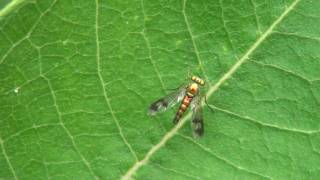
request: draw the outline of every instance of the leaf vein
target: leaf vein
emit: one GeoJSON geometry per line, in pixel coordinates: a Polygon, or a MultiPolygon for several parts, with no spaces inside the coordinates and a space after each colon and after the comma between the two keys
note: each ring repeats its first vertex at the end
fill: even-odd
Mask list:
{"type": "Polygon", "coordinates": [[[274,31],[273,34],[277,34],[285,36],[290,36],[302,39],[304,39],[316,41],[319,43],[320,41],[320,37],[313,37],[299,34],[295,33],[288,32],[274,31]]]}
{"type": "Polygon", "coordinates": [[[148,55],[151,63],[155,71],[160,82],[163,89],[164,90],[165,90],[165,86],[160,74],[160,73],[152,56],[151,49],[150,41],[148,39],[146,35],[146,26],[145,22],[146,16],[144,5],[144,1],[142,0],[141,0],[141,4],[143,16],[144,17],[143,24],[143,28],[142,35],[144,39],[148,49],[148,55]]]}
{"type": "Polygon", "coordinates": [[[263,67],[267,67],[275,69],[283,72],[290,75],[298,78],[302,80],[307,82],[307,83],[311,84],[313,80],[311,80],[306,77],[304,77],[304,76],[294,72],[290,70],[285,69],[282,67],[277,66],[279,65],[269,64],[268,64],[260,62],[253,60],[248,60],[251,62],[258,65],[263,67]]]}
{"type": "Polygon", "coordinates": [[[194,144],[195,144],[201,149],[207,152],[211,155],[222,161],[231,166],[239,170],[245,171],[246,172],[250,174],[252,174],[263,177],[267,179],[272,179],[269,177],[256,172],[251,171],[240,166],[235,164],[232,162],[218,155],[212,151],[208,148],[201,144],[197,142],[193,139],[191,137],[187,137],[181,134],[177,134],[181,137],[193,143],[194,144]]]}
{"type": "Polygon", "coordinates": [[[262,34],[261,27],[260,28],[259,18],[257,14],[257,7],[254,1],[252,0],[250,0],[250,4],[253,6],[255,18],[255,21],[259,34],[262,34]]]}
{"type": "Polygon", "coordinates": [[[179,175],[181,175],[189,178],[196,179],[200,179],[199,177],[193,176],[180,171],[174,170],[176,169],[171,169],[163,166],[157,163],[153,163],[153,164],[163,170],[175,173],[179,175]]]}
{"type": "Polygon", "coordinates": [[[221,16],[223,24],[223,29],[225,32],[227,36],[227,39],[230,45],[232,50],[234,51],[234,55],[236,58],[237,60],[238,58],[238,56],[237,55],[231,39],[229,30],[228,30],[225,18],[223,5],[223,1],[221,0],[219,0],[219,2],[221,9],[221,16]]]}
{"type": "Polygon", "coordinates": [[[183,7],[182,12],[186,26],[187,29],[193,46],[194,51],[196,55],[199,66],[201,70],[202,71],[206,81],[209,86],[211,86],[209,79],[204,70],[202,60],[200,56],[200,53],[196,44],[195,40],[195,36],[194,36],[189,23],[185,9],[186,9],[186,4],[187,0],[184,0],[183,3],[183,7]]]}
{"type": "Polygon", "coordinates": [[[2,151],[3,154],[6,160],[10,170],[11,170],[12,173],[15,180],[18,180],[18,178],[14,169],[11,162],[9,157],[6,152],[4,145],[4,141],[0,138],[0,144],[2,151]]]}
{"type": "MultiPolygon", "coordinates": [[[[236,70],[241,66],[266,38],[272,33],[274,28],[291,12],[300,1],[301,0],[295,0],[270,26],[257,40],[247,51],[226,73],[225,75],[220,78],[218,82],[209,89],[206,95],[206,97],[210,97],[215,91],[217,91],[220,86],[233,75],[236,70]]],[[[158,151],[161,147],[165,145],[167,141],[173,137],[176,133],[191,116],[191,113],[188,113],[174,128],[165,134],[158,144],[157,144],[150,149],[143,159],[135,163],[125,174],[122,178],[124,180],[131,179],[133,175],[141,166],[145,165],[153,154],[158,151]]],[[[204,104],[204,102],[202,102],[202,107],[204,104]]]]}
{"type": "Polygon", "coordinates": [[[43,79],[45,79],[46,80],[49,87],[55,108],[58,114],[58,118],[61,126],[66,133],[70,140],[72,144],[72,145],[77,153],[80,157],[82,161],[85,165],[89,171],[93,176],[95,179],[99,179],[96,175],[92,169],[90,164],[89,162],[80,151],[77,146],[77,144],[76,144],[73,136],[69,130],[65,125],[62,119],[62,114],[57,103],[57,99],[51,84],[50,80],[45,76],[41,75],[43,79]]]}
{"type": "Polygon", "coordinates": [[[245,116],[245,117],[241,115],[236,113],[229,110],[224,109],[214,106],[210,105],[213,109],[217,110],[226,114],[227,114],[240,118],[240,119],[248,121],[263,127],[266,127],[275,129],[283,131],[298,133],[303,134],[312,134],[320,132],[320,130],[306,130],[294,129],[290,128],[282,127],[276,125],[265,123],[262,122],[252,118],[248,116],[245,116]]]}
{"type": "Polygon", "coordinates": [[[97,50],[96,51],[97,69],[98,76],[102,87],[104,98],[110,111],[112,117],[116,125],[120,135],[125,144],[128,148],[131,153],[137,162],[138,160],[138,158],[135,152],[127,140],[123,133],[122,129],[116,116],[114,112],[107,94],[104,81],[105,82],[101,73],[100,51],[99,28],[99,0],[97,0],[95,1],[96,5],[96,9],[95,26],[95,30],[96,46],[97,50]]]}
{"type": "Polygon", "coordinates": [[[30,38],[31,34],[37,26],[39,23],[42,17],[48,13],[57,2],[59,0],[54,0],[54,2],[50,5],[51,6],[47,8],[49,9],[47,9],[42,13],[41,13],[39,17],[32,26],[25,36],[23,37],[12,45],[4,54],[0,60],[0,65],[4,62],[8,55],[19,45],[25,40],[29,38],[30,38]]]}

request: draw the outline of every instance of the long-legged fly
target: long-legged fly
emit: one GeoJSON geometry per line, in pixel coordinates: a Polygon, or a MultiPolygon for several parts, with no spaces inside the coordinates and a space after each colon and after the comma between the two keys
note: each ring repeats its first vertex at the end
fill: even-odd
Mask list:
{"type": "Polygon", "coordinates": [[[200,78],[196,76],[192,76],[191,79],[192,81],[187,84],[180,87],[175,91],[168,95],[156,101],[150,105],[149,110],[149,115],[153,116],[159,112],[164,111],[173,106],[177,103],[181,101],[181,103],[178,111],[177,111],[173,121],[174,124],[178,123],[181,118],[190,105],[192,110],[192,118],[191,123],[193,131],[195,136],[202,136],[204,132],[204,127],[202,113],[201,101],[200,90],[200,86],[204,86],[205,82],[200,78]]]}

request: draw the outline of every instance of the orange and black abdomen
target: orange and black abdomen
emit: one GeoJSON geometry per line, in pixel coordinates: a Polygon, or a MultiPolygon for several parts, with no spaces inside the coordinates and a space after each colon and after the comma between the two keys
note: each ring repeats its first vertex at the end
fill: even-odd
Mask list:
{"type": "Polygon", "coordinates": [[[189,94],[185,95],[181,103],[178,111],[177,112],[173,121],[174,124],[175,122],[175,124],[179,122],[179,121],[183,115],[185,111],[186,111],[190,104],[193,98],[194,97],[190,96],[188,95],[189,94]]]}

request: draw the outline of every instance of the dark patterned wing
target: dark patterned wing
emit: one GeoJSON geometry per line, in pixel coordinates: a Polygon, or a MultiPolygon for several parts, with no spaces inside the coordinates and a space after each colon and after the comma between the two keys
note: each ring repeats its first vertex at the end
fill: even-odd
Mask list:
{"type": "Polygon", "coordinates": [[[204,126],[202,112],[201,99],[200,94],[193,99],[191,106],[193,112],[192,115],[191,124],[193,131],[194,137],[201,137],[203,135],[204,131],[204,126]]]}
{"type": "Polygon", "coordinates": [[[156,101],[150,105],[149,109],[148,114],[152,116],[160,112],[162,112],[175,105],[176,103],[181,101],[185,95],[186,93],[186,85],[183,85],[176,90],[170,94],[156,101]]]}

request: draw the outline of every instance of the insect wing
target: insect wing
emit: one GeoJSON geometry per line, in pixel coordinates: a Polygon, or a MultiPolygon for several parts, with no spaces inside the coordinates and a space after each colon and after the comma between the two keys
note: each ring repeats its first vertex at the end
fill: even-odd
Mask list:
{"type": "Polygon", "coordinates": [[[156,101],[150,105],[148,114],[153,116],[154,115],[160,112],[164,111],[173,106],[178,102],[181,101],[184,96],[186,92],[186,86],[182,85],[184,86],[179,87],[177,90],[170,94],[156,101]]]}
{"type": "Polygon", "coordinates": [[[203,135],[204,131],[204,126],[202,113],[201,98],[199,95],[197,96],[196,96],[192,102],[191,107],[193,112],[192,115],[191,125],[193,130],[193,133],[195,137],[201,137],[203,135]]]}

